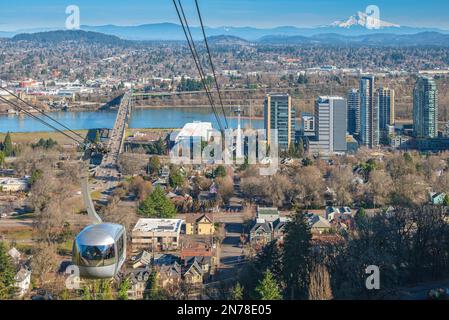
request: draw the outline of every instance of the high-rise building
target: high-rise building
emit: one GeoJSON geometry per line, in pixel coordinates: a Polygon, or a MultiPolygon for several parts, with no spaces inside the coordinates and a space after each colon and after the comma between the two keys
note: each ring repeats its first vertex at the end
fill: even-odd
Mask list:
{"type": "Polygon", "coordinates": [[[360,97],[358,89],[352,89],[348,91],[347,98],[348,117],[347,115],[348,122],[348,131],[350,135],[358,136],[360,132],[360,97]]]}
{"type": "Polygon", "coordinates": [[[395,122],[395,92],[393,89],[385,88],[380,87],[377,92],[377,102],[379,114],[379,130],[381,135],[388,136],[394,126],[395,122]]]}
{"type": "Polygon", "coordinates": [[[315,134],[315,116],[312,114],[306,113],[302,113],[301,117],[302,123],[302,129],[304,136],[314,136],[315,134]]]}
{"type": "Polygon", "coordinates": [[[268,94],[265,99],[264,106],[264,127],[266,131],[267,141],[268,145],[270,145],[272,130],[277,129],[279,149],[284,151],[288,150],[291,145],[294,141],[295,129],[295,110],[293,110],[291,96],[288,94],[268,94]]]}
{"type": "Polygon", "coordinates": [[[413,130],[415,137],[422,138],[435,138],[438,134],[438,90],[435,81],[428,77],[420,77],[415,84],[414,93],[413,118],[413,130]]]}
{"type": "Polygon", "coordinates": [[[360,86],[359,90],[360,98],[360,139],[362,144],[370,148],[375,147],[379,145],[379,117],[378,106],[374,99],[374,85],[375,79],[373,75],[364,75],[360,80],[360,86]]]}
{"type": "Polygon", "coordinates": [[[342,153],[347,151],[346,132],[347,134],[347,104],[346,99],[339,97],[322,96],[317,99],[315,103],[315,138],[309,142],[309,149],[312,154],[329,155],[335,153],[342,153]]]}

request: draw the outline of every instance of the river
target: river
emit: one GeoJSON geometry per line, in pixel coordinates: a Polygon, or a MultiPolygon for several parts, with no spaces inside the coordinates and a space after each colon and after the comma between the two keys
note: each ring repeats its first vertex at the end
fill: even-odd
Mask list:
{"type": "MultiPolygon", "coordinates": [[[[215,118],[212,112],[209,108],[199,107],[172,107],[168,108],[137,108],[133,110],[129,126],[132,128],[182,128],[186,122],[201,121],[212,122],[213,127],[218,129],[219,127],[215,118]]],[[[48,113],[49,115],[73,130],[81,130],[103,128],[112,128],[116,117],[116,111],[66,111],[48,113]]],[[[52,131],[42,123],[26,115],[0,115],[0,133],[13,132],[43,132],[52,131]]],[[[242,127],[263,128],[263,119],[242,119],[242,127]]],[[[229,126],[235,128],[237,127],[237,118],[228,118],[229,126]]],[[[222,123],[224,127],[224,118],[221,117],[222,123]]]]}

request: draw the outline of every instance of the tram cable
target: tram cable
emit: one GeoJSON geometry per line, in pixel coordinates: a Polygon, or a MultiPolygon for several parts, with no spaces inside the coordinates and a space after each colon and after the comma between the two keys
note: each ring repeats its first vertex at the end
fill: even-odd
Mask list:
{"type": "Polygon", "coordinates": [[[205,75],[203,70],[201,64],[191,32],[183,9],[182,4],[180,0],[179,0],[177,5],[176,0],[172,0],[174,5],[186,39],[193,58],[201,80],[204,87],[210,103],[212,109],[221,131],[223,134],[224,130],[220,118],[215,107],[214,101],[212,96],[210,92],[205,79],[205,75]],[[179,3],[179,8],[177,7],[179,3]]]}
{"type": "Polygon", "coordinates": [[[227,129],[229,128],[227,117],[225,111],[221,93],[218,82],[215,69],[210,50],[204,26],[201,12],[199,7],[198,0],[195,0],[195,3],[200,23],[204,40],[209,60],[213,74],[214,80],[218,95],[221,106],[227,129]]]}
{"type": "Polygon", "coordinates": [[[74,141],[83,147],[86,147],[86,144],[69,135],[65,132],[57,128],[51,124],[38,117],[24,108],[17,104],[7,99],[2,96],[0,96],[0,100],[16,109],[18,109],[34,119],[40,122],[46,126],[57,132],[62,134],[68,138],[74,141]]]}
{"type": "Polygon", "coordinates": [[[14,93],[6,88],[0,87],[0,89],[6,92],[18,100],[24,103],[28,106],[32,108],[37,111],[44,116],[49,119],[56,123],[68,131],[82,139],[84,142],[85,138],[76,132],[72,130],[57,120],[50,116],[46,113],[37,107],[28,102],[24,100],[14,93]]]}

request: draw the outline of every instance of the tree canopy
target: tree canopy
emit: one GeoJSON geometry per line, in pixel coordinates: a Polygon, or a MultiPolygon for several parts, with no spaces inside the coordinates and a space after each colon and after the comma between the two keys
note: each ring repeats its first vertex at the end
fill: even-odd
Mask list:
{"type": "Polygon", "coordinates": [[[140,204],[138,208],[138,213],[145,216],[153,218],[173,218],[176,214],[176,209],[174,205],[166,196],[164,191],[161,187],[157,186],[152,193],[143,200],[140,204]]]}

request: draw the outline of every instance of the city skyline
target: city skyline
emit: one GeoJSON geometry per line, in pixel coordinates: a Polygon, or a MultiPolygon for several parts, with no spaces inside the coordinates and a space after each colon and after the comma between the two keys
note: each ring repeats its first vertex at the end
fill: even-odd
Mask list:
{"type": "MultiPolygon", "coordinates": [[[[313,27],[331,24],[336,21],[343,20],[359,12],[364,12],[368,5],[377,5],[380,10],[380,19],[404,26],[449,29],[449,23],[443,13],[449,11],[449,4],[436,1],[431,5],[417,1],[392,1],[380,0],[374,2],[349,0],[341,1],[337,7],[325,0],[311,1],[301,0],[297,1],[287,0],[274,1],[270,0],[257,1],[251,0],[199,1],[204,14],[206,25],[211,27],[228,26],[242,27],[247,26],[262,28],[266,28],[282,26],[313,27]]],[[[171,1],[155,0],[150,3],[139,0],[124,4],[117,1],[98,1],[94,4],[85,0],[80,0],[75,2],[46,0],[38,3],[26,0],[10,4],[0,12],[0,31],[15,31],[23,29],[44,28],[63,28],[67,16],[64,11],[68,5],[76,5],[80,7],[82,25],[136,25],[168,22],[177,24],[177,17],[171,1]]],[[[183,1],[185,8],[188,15],[194,17],[194,1],[183,1]]],[[[191,24],[198,25],[196,19],[191,24]]]]}

